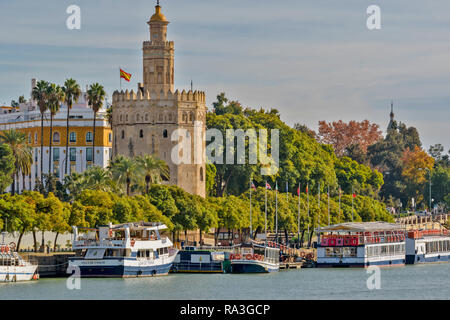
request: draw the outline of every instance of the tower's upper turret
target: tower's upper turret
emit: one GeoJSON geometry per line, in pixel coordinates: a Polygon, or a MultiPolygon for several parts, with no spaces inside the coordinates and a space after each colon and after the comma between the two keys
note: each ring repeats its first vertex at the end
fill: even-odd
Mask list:
{"type": "Polygon", "coordinates": [[[147,22],[150,28],[150,41],[144,41],[143,46],[143,84],[145,89],[150,91],[159,93],[162,91],[167,93],[169,91],[174,92],[174,43],[171,41],[167,41],[167,27],[169,22],[161,11],[161,7],[158,0],[158,3],[155,8],[155,12],[148,22],[147,22]]]}
{"type": "Polygon", "coordinates": [[[159,21],[167,21],[165,17],[161,12],[161,6],[158,4],[155,8],[155,14],[151,17],[150,22],[159,21]]]}
{"type": "Polygon", "coordinates": [[[150,39],[151,41],[160,42],[165,42],[167,37],[167,25],[170,23],[162,13],[161,11],[161,7],[158,2],[155,8],[155,12],[147,23],[150,27],[150,39]]]}

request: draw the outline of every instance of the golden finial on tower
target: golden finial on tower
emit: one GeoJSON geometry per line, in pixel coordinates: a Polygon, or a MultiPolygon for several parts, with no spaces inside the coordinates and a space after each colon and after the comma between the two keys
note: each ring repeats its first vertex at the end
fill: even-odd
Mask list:
{"type": "Polygon", "coordinates": [[[157,0],[157,4],[155,8],[155,14],[151,17],[150,21],[167,21],[165,17],[161,12],[161,7],[159,1],[160,0],[157,0]]]}

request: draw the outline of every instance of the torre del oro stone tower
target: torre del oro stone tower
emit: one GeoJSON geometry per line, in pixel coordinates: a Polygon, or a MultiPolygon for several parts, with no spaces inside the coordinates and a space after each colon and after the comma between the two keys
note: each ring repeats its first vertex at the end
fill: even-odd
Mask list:
{"type": "MultiPolygon", "coordinates": [[[[194,140],[194,135],[198,136],[199,131],[204,138],[206,115],[205,93],[200,91],[174,90],[174,41],[167,41],[167,31],[169,22],[163,14],[159,3],[155,8],[155,12],[148,22],[150,33],[150,39],[143,42],[143,83],[138,83],[137,91],[115,91],[113,95],[113,103],[112,124],[114,137],[113,154],[131,157],[148,154],[153,155],[167,163],[170,171],[170,177],[166,184],[176,185],[193,194],[205,197],[205,186],[206,172],[204,156],[205,150],[205,139],[192,143],[190,153],[191,161],[181,163],[172,160],[172,150],[179,143],[171,139],[173,132],[178,129],[186,129],[185,135],[194,140]],[[199,147],[202,154],[201,160],[194,159],[194,154],[199,152],[199,147]]],[[[182,150],[186,152],[190,150],[182,150]]]]}

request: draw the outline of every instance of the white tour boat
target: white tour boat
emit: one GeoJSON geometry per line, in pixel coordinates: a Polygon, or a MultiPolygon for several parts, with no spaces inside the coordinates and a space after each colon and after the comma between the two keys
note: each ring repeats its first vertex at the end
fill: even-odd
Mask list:
{"type": "Polygon", "coordinates": [[[280,249],[270,247],[264,244],[259,244],[252,242],[245,243],[235,246],[233,252],[230,256],[231,266],[231,273],[266,273],[279,271],[280,253],[280,249]]]}
{"type": "Polygon", "coordinates": [[[383,266],[403,266],[405,263],[405,230],[401,225],[384,222],[357,222],[355,223],[344,223],[318,228],[317,253],[317,267],[356,267],[383,266]]]}
{"type": "Polygon", "coordinates": [[[10,243],[9,245],[1,244],[0,265],[0,282],[10,282],[23,281],[36,280],[38,279],[37,268],[39,266],[30,263],[24,260],[15,250],[15,243],[10,243]]]}
{"type": "Polygon", "coordinates": [[[406,264],[434,263],[443,262],[450,262],[450,233],[446,230],[415,230],[408,232],[408,236],[406,240],[406,264]]]}
{"type": "Polygon", "coordinates": [[[163,275],[167,275],[179,250],[173,248],[173,244],[167,237],[161,236],[160,231],[168,228],[164,224],[139,222],[105,226],[94,229],[78,228],[81,230],[85,229],[88,233],[80,234],[77,227],[73,227],[73,249],[77,255],[69,259],[69,269],[71,273],[79,269],[81,277],[143,277],[163,275]]]}

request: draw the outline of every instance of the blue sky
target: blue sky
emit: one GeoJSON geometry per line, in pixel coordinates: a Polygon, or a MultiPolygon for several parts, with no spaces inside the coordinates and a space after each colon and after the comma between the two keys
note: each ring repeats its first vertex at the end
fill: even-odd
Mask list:
{"type": "MultiPolygon", "coordinates": [[[[450,99],[450,2],[446,0],[423,1],[347,0],[335,1],[327,0],[161,0],[162,11],[170,21],[168,37],[175,42],[175,87],[188,89],[192,77],[195,89],[206,91],[209,108],[218,93],[224,91],[230,98],[239,100],[245,106],[279,109],[283,120],[292,125],[297,121],[315,129],[319,120],[369,120],[379,124],[384,131],[387,125],[391,98],[394,102],[396,119],[418,128],[425,148],[439,142],[449,149],[450,99]],[[382,29],[371,31],[366,28],[367,7],[373,4],[380,5],[382,29]]],[[[31,77],[61,83],[68,77],[76,78],[83,87],[94,82],[102,83],[110,96],[119,86],[118,66],[133,74],[132,81],[122,86],[133,90],[142,78],[141,45],[149,36],[147,22],[154,11],[154,1],[148,0],[69,0],[18,1],[0,0],[0,104],[7,103],[23,94],[28,98],[31,77]],[[66,9],[71,3],[81,7],[81,30],[67,30],[66,25],[66,9]]]]}

